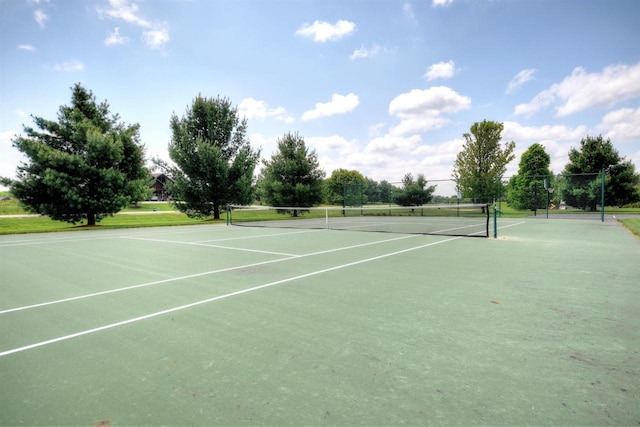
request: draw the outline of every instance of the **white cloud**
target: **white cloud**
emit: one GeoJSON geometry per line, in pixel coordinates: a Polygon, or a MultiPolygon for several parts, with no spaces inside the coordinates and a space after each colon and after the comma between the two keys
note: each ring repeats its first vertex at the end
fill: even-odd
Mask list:
{"type": "Polygon", "coordinates": [[[109,35],[104,41],[104,45],[109,46],[118,45],[127,43],[129,39],[128,38],[121,35],[120,36],[119,27],[115,27],[113,32],[109,34],[109,35]]]}
{"type": "Polygon", "coordinates": [[[353,33],[356,28],[356,24],[352,22],[344,20],[340,20],[333,24],[321,21],[316,21],[312,24],[306,23],[297,30],[295,34],[312,39],[316,42],[336,41],[353,33]]]}
{"type": "Polygon", "coordinates": [[[48,17],[43,10],[39,9],[38,9],[34,11],[34,18],[35,20],[38,24],[41,29],[45,28],[47,22],[49,18],[48,17]]]}
{"type": "Polygon", "coordinates": [[[505,121],[502,136],[503,141],[515,141],[516,145],[515,158],[508,166],[505,176],[509,176],[517,174],[521,156],[528,148],[533,143],[540,143],[551,158],[551,170],[559,174],[568,162],[568,153],[571,148],[577,146],[582,138],[586,137],[587,131],[587,127],[583,125],[578,126],[574,128],[560,125],[547,125],[535,127],[523,126],[517,122],[505,121]]]}
{"type": "Polygon", "coordinates": [[[303,121],[317,119],[338,114],[343,114],[352,111],[358,106],[359,102],[358,96],[350,92],[348,95],[333,94],[331,101],[324,103],[316,103],[315,108],[304,113],[301,118],[303,121]]]}
{"type": "Polygon", "coordinates": [[[624,108],[610,112],[603,117],[602,122],[598,127],[601,132],[605,133],[605,137],[610,138],[613,140],[636,140],[640,138],[640,108],[636,109],[630,108],[624,108]]]}
{"type": "Polygon", "coordinates": [[[502,136],[503,140],[515,140],[517,145],[519,141],[538,142],[542,140],[547,140],[578,141],[585,136],[587,131],[586,126],[581,125],[574,128],[560,125],[547,125],[536,127],[523,126],[517,122],[505,121],[502,136]]]}
{"type": "Polygon", "coordinates": [[[374,44],[369,48],[367,48],[363,45],[358,49],[355,50],[350,57],[351,60],[373,57],[385,52],[387,50],[376,44],[374,44]]]}
{"type": "Polygon", "coordinates": [[[305,138],[305,142],[311,147],[318,152],[319,155],[331,153],[334,157],[343,157],[343,156],[359,152],[359,145],[356,140],[348,140],[342,136],[338,135],[333,135],[325,137],[315,137],[305,138]]]}
{"type": "Polygon", "coordinates": [[[268,118],[272,118],[276,120],[283,121],[286,123],[291,123],[296,120],[282,107],[270,108],[265,101],[261,101],[250,98],[246,98],[241,101],[238,106],[238,111],[240,114],[248,119],[258,119],[262,120],[268,118]]]}
{"type": "Polygon", "coordinates": [[[423,90],[414,89],[407,93],[403,93],[391,101],[389,105],[389,113],[401,119],[401,123],[389,131],[394,135],[404,135],[414,133],[420,133],[443,126],[450,121],[442,115],[470,108],[471,99],[458,93],[448,87],[438,86],[423,90]]]}
{"type": "MultiPolygon", "coordinates": [[[[109,6],[106,8],[98,8],[98,12],[101,17],[107,17],[112,19],[121,20],[145,29],[142,34],[141,39],[146,46],[151,49],[158,49],[168,43],[170,39],[167,23],[152,22],[140,15],[138,5],[130,0],[109,0],[109,6]]],[[[117,28],[105,41],[105,45],[121,44],[129,40],[119,35],[119,29],[117,28]]]]}
{"type": "Polygon", "coordinates": [[[26,44],[22,44],[18,46],[19,49],[24,50],[31,52],[33,52],[37,49],[34,46],[26,44]]]}
{"type": "Polygon", "coordinates": [[[427,78],[429,81],[440,78],[445,79],[450,78],[454,76],[456,71],[454,61],[450,60],[447,62],[442,62],[431,65],[428,70],[423,77],[427,78]]]}
{"type": "Polygon", "coordinates": [[[99,12],[104,14],[112,18],[124,20],[124,21],[143,27],[147,28],[153,25],[147,20],[138,16],[138,6],[130,0],[109,0],[109,8],[105,9],[99,9],[99,12]]]}
{"type": "Polygon", "coordinates": [[[83,61],[73,60],[65,62],[54,65],[53,69],[54,71],[69,72],[76,72],[83,71],[85,68],[83,61]]]}
{"type": "Polygon", "coordinates": [[[514,93],[521,86],[525,83],[533,79],[533,76],[537,70],[533,69],[524,69],[514,76],[512,80],[509,83],[505,93],[509,94],[514,93]]]}
{"type": "Polygon", "coordinates": [[[419,135],[404,136],[400,135],[392,135],[388,134],[381,137],[375,138],[371,140],[365,149],[365,153],[378,152],[390,154],[391,153],[403,153],[407,154],[419,146],[422,140],[419,135]]]}
{"type": "Polygon", "coordinates": [[[528,117],[553,104],[559,104],[556,108],[556,115],[562,117],[584,110],[597,107],[610,107],[625,100],[640,97],[640,63],[632,66],[624,65],[614,65],[607,67],[600,73],[587,73],[583,67],[576,67],[571,74],[560,83],[555,84],[535,96],[530,103],[520,104],[515,108],[515,114],[528,117]]]}
{"type": "Polygon", "coordinates": [[[159,49],[170,40],[168,32],[166,29],[157,29],[143,32],[142,38],[147,47],[154,49],[159,49]]]}
{"type": "Polygon", "coordinates": [[[432,0],[432,6],[435,7],[440,6],[445,7],[451,5],[453,2],[453,0],[432,0]]]}

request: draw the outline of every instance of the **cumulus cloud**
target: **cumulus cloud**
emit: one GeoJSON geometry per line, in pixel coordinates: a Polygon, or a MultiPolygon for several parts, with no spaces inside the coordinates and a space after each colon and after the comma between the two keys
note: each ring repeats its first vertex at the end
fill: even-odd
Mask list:
{"type": "Polygon", "coordinates": [[[34,18],[37,23],[41,29],[45,29],[46,23],[49,19],[45,12],[40,9],[38,9],[34,11],[34,18]]]}
{"type": "Polygon", "coordinates": [[[440,7],[445,7],[451,5],[453,2],[453,0],[432,0],[432,6],[435,7],[442,6],[440,7]]]}
{"type": "Polygon", "coordinates": [[[56,64],[52,67],[54,71],[67,72],[77,72],[84,71],[85,67],[83,62],[78,60],[72,60],[61,63],[56,64]]]}
{"type": "Polygon", "coordinates": [[[532,69],[524,69],[514,76],[512,80],[509,83],[506,90],[506,94],[510,94],[516,91],[525,83],[533,79],[534,74],[538,70],[532,69]]]}
{"type": "Polygon", "coordinates": [[[338,114],[343,114],[352,111],[358,106],[359,102],[358,96],[352,93],[347,94],[348,95],[333,94],[331,101],[324,103],[316,103],[315,108],[304,113],[301,118],[303,121],[317,119],[338,114]]]}
{"type": "Polygon", "coordinates": [[[134,24],[143,27],[152,27],[151,22],[139,16],[138,15],[139,8],[136,4],[129,0],[108,0],[109,7],[104,9],[99,9],[99,12],[111,18],[123,20],[126,22],[134,24]]]}
{"type": "Polygon", "coordinates": [[[632,66],[626,65],[615,65],[609,66],[599,73],[589,73],[582,67],[575,68],[572,73],[561,82],[554,84],[549,88],[539,93],[529,103],[516,105],[515,114],[528,117],[547,107],[556,104],[556,115],[562,117],[584,110],[597,107],[610,107],[625,100],[640,97],[640,63],[632,66]]]}
{"type": "Polygon", "coordinates": [[[503,140],[508,140],[536,142],[543,140],[552,140],[577,141],[584,137],[587,131],[586,126],[581,125],[574,128],[561,125],[528,126],[524,126],[516,122],[510,121],[505,121],[502,136],[503,140]]]}
{"type": "Polygon", "coordinates": [[[393,135],[404,135],[412,133],[419,133],[441,127],[450,121],[444,115],[471,108],[471,99],[458,93],[448,87],[438,86],[423,90],[415,88],[409,92],[401,94],[391,101],[389,105],[389,113],[401,119],[400,124],[390,130],[393,135]]]}
{"type": "Polygon", "coordinates": [[[109,35],[104,41],[104,45],[109,46],[118,45],[127,43],[129,39],[128,38],[121,35],[120,36],[119,27],[115,27],[113,32],[109,34],[109,35]]]}
{"type": "Polygon", "coordinates": [[[517,173],[520,159],[522,155],[531,144],[538,143],[545,147],[545,151],[551,156],[551,169],[557,173],[563,170],[568,161],[568,153],[571,148],[579,145],[580,140],[586,136],[588,131],[586,126],[582,125],[574,127],[569,127],[561,125],[525,126],[513,121],[505,121],[502,135],[503,141],[508,141],[512,140],[516,142],[516,158],[508,166],[506,176],[510,176],[517,173]]]}
{"type": "Polygon", "coordinates": [[[450,78],[454,76],[456,71],[454,61],[450,60],[447,62],[442,62],[431,65],[423,77],[430,81],[432,80],[441,78],[444,79],[450,78]]]}
{"type": "MultiPolygon", "coordinates": [[[[143,42],[149,49],[159,49],[169,42],[170,38],[167,24],[150,21],[140,15],[139,8],[132,0],[109,0],[107,8],[98,8],[98,12],[100,16],[123,21],[145,29],[141,36],[143,42]]],[[[116,31],[105,40],[105,45],[122,44],[128,40],[119,36],[119,29],[116,27],[116,31]]]]}
{"type": "Polygon", "coordinates": [[[623,108],[608,113],[603,118],[601,124],[597,127],[607,138],[611,138],[613,140],[636,140],[640,138],[640,108],[636,109],[630,108],[623,108]]]}
{"type": "Polygon", "coordinates": [[[312,24],[305,23],[294,33],[303,37],[311,38],[316,42],[336,41],[353,33],[356,28],[356,24],[352,22],[344,20],[340,20],[333,24],[326,22],[317,20],[312,24]]]}
{"type": "Polygon", "coordinates": [[[282,107],[270,108],[266,102],[252,98],[246,98],[241,101],[238,106],[238,111],[240,114],[248,119],[258,119],[263,120],[268,118],[272,118],[279,121],[283,121],[286,123],[291,123],[296,120],[282,107]]]}
{"type": "Polygon", "coordinates": [[[25,50],[31,52],[35,51],[36,49],[34,46],[26,44],[22,44],[18,46],[18,49],[25,50]]]}

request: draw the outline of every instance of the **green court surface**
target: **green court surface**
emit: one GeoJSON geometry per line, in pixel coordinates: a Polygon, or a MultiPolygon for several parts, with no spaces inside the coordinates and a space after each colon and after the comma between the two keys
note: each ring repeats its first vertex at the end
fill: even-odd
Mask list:
{"type": "Polygon", "coordinates": [[[576,220],[499,220],[499,238],[474,238],[324,230],[264,229],[217,225],[0,236],[0,425],[539,425],[640,425],[640,240],[614,221],[576,220]]]}

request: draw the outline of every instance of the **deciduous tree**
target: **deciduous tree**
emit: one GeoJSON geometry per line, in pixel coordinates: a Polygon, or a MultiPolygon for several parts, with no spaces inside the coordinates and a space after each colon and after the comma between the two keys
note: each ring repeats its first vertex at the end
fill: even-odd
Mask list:
{"type": "Polygon", "coordinates": [[[365,194],[366,190],[366,179],[361,173],[355,170],[338,169],[333,171],[330,177],[325,180],[326,196],[328,204],[347,206],[360,206],[367,202],[365,194]]]}
{"type": "Polygon", "coordinates": [[[601,200],[601,181],[593,179],[589,186],[579,185],[577,181],[583,181],[579,174],[600,173],[604,168],[606,172],[605,183],[605,205],[623,205],[640,200],[638,185],[640,181],[640,175],[636,173],[634,163],[620,156],[608,137],[605,141],[601,135],[597,137],[588,136],[580,141],[580,149],[572,148],[569,152],[569,162],[565,167],[564,174],[568,174],[565,192],[566,204],[596,210],[597,205],[601,200]]]}
{"type": "Polygon", "coordinates": [[[507,142],[503,149],[501,145],[501,134],[504,128],[504,124],[485,120],[471,125],[470,132],[463,135],[466,141],[462,150],[458,154],[454,166],[453,177],[463,198],[472,198],[482,202],[489,202],[501,192],[501,177],[505,173],[507,164],[515,158],[513,152],[515,148],[515,142],[507,142]]]}

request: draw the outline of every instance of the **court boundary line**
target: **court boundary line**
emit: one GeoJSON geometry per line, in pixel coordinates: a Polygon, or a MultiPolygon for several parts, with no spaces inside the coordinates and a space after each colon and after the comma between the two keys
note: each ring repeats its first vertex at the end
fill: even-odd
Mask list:
{"type": "Polygon", "coordinates": [[[341,269],[397,255],[456,240],[462,239],[462,236],[458,236],[389,253],[320,270],[252,287],[183,305],[126,320],[109,324],[63,336],[31,344],[7,350],[0,352],[0,357],[40,347],[106,330],[171,313],[247,293],[289,282],[314,276],[341,269]]]}
{"type": "Polygon", "coordinates": [[[71,297],[7,309],[0,310],[0,315],[20,311],[84,299],[99,296],[130,290],[162,284],[183,280],[231,271],[235,270],[291,260],[345,250],[410,238],[420,236],[418,235],[404,235],[404,236],[372,242],[338,248],[334,248],[322,251],[315,252],[260,262],[225,268],[165,279],[124,287],[71,297]]]}
{"type": "MultiPolygon", "coordinates": [[[[327,250],[273,260],[266,261],[221,269],[213,270],[205,272],[165,279],[129,286],[92,293],[33,304],[8,309],[0,310],[0,315],[68,302],[120,292],[183,280],[231,271],[244,268],[248,268],[295,259],[339,251],[345,250],[409,238],[422,236],[418,234],[413,235],[404,235],[400,237],[344,247],[340,248],[335,248],[327,250]]],[[[520,222],[499,227],[499,229],[527,223],[522,221],[520,222]]],[[[322,231],[324,230],[306,230],[302,232],[322,231]]],[[[281,234],[274,234],[268,236],[278,236],[281,234]]],[[[241,237],[237,239],[244,239],[248,237],[241,237]]],[[[293,233],[283,233],[287,235],[293,233]]],[[[340,230],[334,230],[340,232],[340,230]]]]}
{"type": "Polygon", "coordinates": [[[147,241],[161,243],[186,245],[207,247],[214,248],[231,250],[247,252],[251,252],[283,256],[292,257],[297,257],[300,255],[268,251],[259,250],[253,249],[239,248],[205,243],[197,242],[186,242],[166,240],[162,239],[142,238],[125,236],[121,236],[120,238],[130,240],[147,241]]]}

